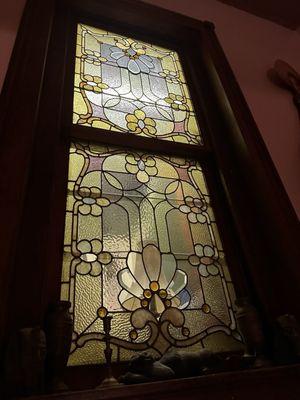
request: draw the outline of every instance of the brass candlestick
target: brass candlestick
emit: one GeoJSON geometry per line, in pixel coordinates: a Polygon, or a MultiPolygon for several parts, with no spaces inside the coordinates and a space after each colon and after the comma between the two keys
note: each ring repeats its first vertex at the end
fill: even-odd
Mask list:
{"type": "Polygon", "coordinates": [[[113,376],[112,369],[112,365],[111,361],[112,355],[112,350],[110,346],[110,339],[111,321],[113,317],[112,316],[108,316],[107,314],[107,310],[103,308],[102,308],[98,310],[98,314],[102,320],[103,322],[104,331],[105,335],[105,343],[106,347],[104,351],[105,356],[107,369],[106,370],[106,376],[99,386],[97,388],[109,387],[119,385],[119,383],[115,377],[113,376]],[[100,312],[104,309],[106,312],[100,312]]]}

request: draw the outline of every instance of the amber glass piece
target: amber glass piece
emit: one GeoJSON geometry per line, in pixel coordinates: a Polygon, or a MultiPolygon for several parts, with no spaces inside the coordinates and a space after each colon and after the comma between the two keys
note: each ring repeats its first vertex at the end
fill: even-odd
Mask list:
{"type": "Polygon", "coordinates": [[[103,318],[107,316],[107,312],[108,313],[106,308],[104,307],[100,307],[98,310],[98,316],[101,318],[103,318]]]}
{"type": "Polygon", "coordinates": [[[129,132],[136,135],[159,139],[169,140],[181,143],[201,144],[201,136],[180,60],[177,52],[146,43],[97,28],[78,23],[74,87],[73,122],[77,124],[121,132],[129,132]]]}

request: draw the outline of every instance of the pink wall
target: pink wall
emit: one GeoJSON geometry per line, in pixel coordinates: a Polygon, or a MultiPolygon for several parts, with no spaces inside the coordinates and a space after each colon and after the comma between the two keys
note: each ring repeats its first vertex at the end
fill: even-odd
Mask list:
{"type": "Polygon", "coordinates": [[[1,2],[0,23],[0,91],[2,86],[8,66],[11,54],[14,44],[18,28],[26,0],[11,0],[1,2]]]}
{"type": "MultiPolygon", "coordinates": [[[[266,72],[276,59],[280,58],[288,62],[300,72],[300,34],[268,21],[213,0],[143,0],[149,3],[163,7],[195,18],[214,22],[217,34],[250,107],[269,151],[289,196],[299,216],[300,216],[300,127],[297,113],[289,94],[270,83],[266,76],[266,72]]],[[[11,0],[1,6],[0,27],[0,47],[1,51],[0,66],[0,87],[1,87],[6,71],[25,0],[11,0]]]]}
{"type": "Polygon", "coordinates": [[[299,32],[292,31],[276,24],[213,0],[144,0],[145,2],[160,6],[179,13],[198,19],[211,21],[215,24],[216,32],[238,81],[247,101],[287,192],[296,211],[300,218],[300,126],[297,111],[292,101],[290,94],[275,86],[269,82],[266,76],[266,72],[273,64],[276,59],[280,58],[291,64],[296,70],[300,71],[300,37],[299,32]]]}

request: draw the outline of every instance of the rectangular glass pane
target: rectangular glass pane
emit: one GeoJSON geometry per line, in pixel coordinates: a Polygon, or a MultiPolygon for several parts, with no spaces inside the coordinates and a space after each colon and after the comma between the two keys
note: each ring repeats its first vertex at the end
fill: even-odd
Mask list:
{"type": "Polygon", "coordinates": [[[61,299],[71,300],[74,323],[74,334],[69,364],[74,365],[104,362],[103,344],[104,332],[99,310],[112,316],[111,341],[114,347],[113,360],[128,360],[135,351],[147,350],[158,356],[173,346],[193,350],[202,348],[232,350],[241,347],[241,338],[237,330],[233,310],[234,292],[210,202],[210,198],[201,166],[197,161],[84,143],[73,143],[70,149],[69,172],[61,299]]]}
{"type": "Polygon", "coordinates": [[[78,23],[75,72],[73,114],[73,123],[93,127],[122,132],[131,132],[132,134],[184,143],[201,144],[201,137],[190,96],[178,54],[174,51],[156,46],[78,23]]]}

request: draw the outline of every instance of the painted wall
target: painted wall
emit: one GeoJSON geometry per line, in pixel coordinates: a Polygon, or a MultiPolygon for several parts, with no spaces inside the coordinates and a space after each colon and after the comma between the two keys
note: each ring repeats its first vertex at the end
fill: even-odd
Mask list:
{"type": "Polygon", "coordinates": [[[17,32],[26,0],[10,0],[1,2],[0,23],[0,90],[1,90],[8,66],[10,58],[14,44],[17,32]]]}
{"type": "Polygon", "coordinates": [[[292,31],[276,24],[213,0],[144,0],[145,2],[160,6],[179,13],[198,19],[211,21],[215,24],[216,32],[251,110],[286,190],[296,211],[300,218],[300,124],[297,112],[290,94],[275,86],[267,79],[266,72],[273,64],[276,59],[283,59],[292,65],[296,70],[300,71],[300,32],[292,31]]]}
{"type": "MultiPolygon", "coordinates": [[[[290,94],[274,86],[266,77],[266,72],[273,64],[276,59],[280,58],[291,64],[296,70],[300,71],[300,37],[299,32],[292,31],[273,23],[213,0],[143,0],[146,2],[166,8],[195,18],[214,22],[217,34],[244,94],[252,112],[283,183],[296,211],[300,218],[300,126],[297,112],[292,102],[290,94]]],[[[25,0],[10,0],[1,5],[0,24],[0,88],[4,79],[25,0]]]]}

